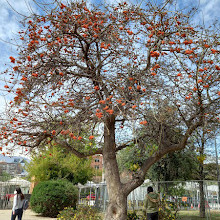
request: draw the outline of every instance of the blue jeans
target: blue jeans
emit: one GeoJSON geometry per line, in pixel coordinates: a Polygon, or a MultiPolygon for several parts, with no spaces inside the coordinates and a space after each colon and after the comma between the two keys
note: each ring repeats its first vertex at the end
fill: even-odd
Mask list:
{"type": "Polygon", "coordinates": [[[158,220],[158,212],[154,212],[156,213],[147,213],[147,220],[158,220]]]}
{"type": "Polygon", "coordinates": [[[16,216],[18,216],[18,220],[22,220],[23,211],[22,207],[21,209],[16,209],[15,212],[14,216],[12,211],[12,213],[11,220],[15,220],[16,218],[16,216]]]}

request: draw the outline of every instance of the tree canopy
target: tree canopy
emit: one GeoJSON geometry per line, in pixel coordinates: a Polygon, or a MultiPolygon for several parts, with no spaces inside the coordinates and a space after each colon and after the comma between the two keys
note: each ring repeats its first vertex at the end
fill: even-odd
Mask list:
{"type": "Polygon", "coordinates": [[[32,157],[30,163],[26,165],[27,172],[30,180],[33,176],[36,182],[51,180],[62,179],[66,179],[74,184],[80,183],[84,184],[93,177],[94,171],[91,165],[91,159],[87,158],[83,159],[79,158],[72,153],[67,154],[64,149],[63,149],[58,146],[53,146],[34,154],[32,152],[32,157]]]}
{"type": "MultiPolygon", "coordinates": [[[[61,3],[48,14],[41,16],[35,16],[27,21],[27,29],[19,32],[23,43],[20,48],[20,52],[18,58],[10,57],[13,67],[8,72],[12,79],[4,86],[10,92],[16,93],[10,106],[15,110],[11,112],[10,123],[2,127],[2,135],[4,142],[11,142],[10,137],[13,139],[13,143],[33,147],[37,146],[48,137],[55,139],[59,135],[67,136],[75,140],[82,140],[77,131],[74,135],[68,128],[69,124],[77,124],[80,128],[82,124],[93,123],[97,124],[101,123],[108,117],[113,116],[122,122],[135,120],[141,125],[147,125],[146,113],[150,108],[155,115],[156,119],[161,122],[166,120],[166,114],[172,114],[177,121],[187,128],[193,125],[198,126],[204,115],[211,120],[218,119],[219,109],[214,109],[219,103],[219,55],[219,35],[204,30],[200,31],[189,25],[188,17],[180,13],[166,11],[158,8],[154,9],[150,4],[143,8],[131,6],[126,3],[120,4],[116,7],[88,9],[85,2],[73,2],[67,6],[61,3]],[[162,102],[167,102],[171,106],[161,106],[162,102]]],[[[90,139],[94,138],[91,130],[90,139]]]]}

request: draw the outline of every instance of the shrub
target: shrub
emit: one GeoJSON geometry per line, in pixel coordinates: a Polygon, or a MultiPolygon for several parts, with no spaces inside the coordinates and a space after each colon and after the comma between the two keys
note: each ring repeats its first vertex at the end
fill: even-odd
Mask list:
{"type": "Polygon", "coordinates": [[[172,202],[170,202],[166,200],[166,196],[164,196],[161,200],[159,211],[159,219],[168,220],[173,220],[177,219],[177,217],[179,209],[178,206],[179,208],[179,203],[178,201],[172,202]]]}
{"type": "Polygon", "coordinates": [[[70,219],[79,220],[85,219],[94,220],[100,220],[102,219],[101,216],[99,216],[97,209],[93,208],[89,206],[81,206],[76,210],[71,207],[68,207],[66,208],[62,211],[60,213],[57,217],[58,220],[72,220],[70,219]]]}
{"type": "Polygon", "coordinates": [[[132,213],[128,213],[127,216],[127,220],[139,220],[140,218],[134,210],[132,213]]]}
{"type": "Polygon", "coordinates": [[[31,196],[30,203],[31,209],[36,212],[48,217],[55,217],[60,213],[58,212],[64,209],[64,207],[71,206],[75,208],[76,208],[76,204],[78,195],[78,191],[75,186],[71,183],[65,180],[51,180],[49,181],[41,182],[35,187],[31,196]]]}

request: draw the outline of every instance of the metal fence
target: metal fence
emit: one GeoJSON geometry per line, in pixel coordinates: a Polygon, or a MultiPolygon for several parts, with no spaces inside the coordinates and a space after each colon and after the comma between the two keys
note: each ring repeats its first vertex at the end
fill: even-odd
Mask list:
{"type": "MultiPolygon", "coordinates": [[[[170,202],[174,202],[178,200],[180,205],[179,209],[184,210],[198,210],[200,206],[200,198],[199,181],[181,181],[159,182],[154,182],[146,181],[144,184],[137,188],[129,194],[128,199],[128,209],[133,209],[137,210],[142,209],[144,200],[147,193],[147,186],[153,186],[154,190],[160,193],[160,196],[166,198],[166,200],[170,202]]],[[[108,203],[108,197],[107,188],[105,183],[95,184],[91,182],[83,186],[81,184],[79,187],[79,204],[85,204],[94,206],[103,211],[105,211],[108,203]]],[[[216,210],[220,210],[220,203],[218,181],[203,181],[204,192],[205,200],[205,206],[207,210],[207,214],[211,209],[216,210]]]]}
{"type": "MultiPolygon", "coordinates": [[[[178,200],[180,205],[179,209],[186,210],[198,210],[200,206],[200,200],[199,181],[181,181],[159,182],[155,182],[145,181],[145,183],[130,193],[127,200],[128,209],[138,210],[142,209],[144,200],[147,193],[147,186],[153,186],[154,190],[160,193],[161,198],[165,197],[168,202],[174,202],[178,200]]],[[[97,184],[90,182],[85,185],[78,185],[79,191],[79,204],[85,204],[89,205],[94,206],[102,211],[105,211],[107,207],[109,198],[108,197],[106,183],[101,183],[97,184]]],[[[11,209],[13,201],[14,191],[16,187],[20,187],[26,198],[30,198],[29,191],[30,187],[30,183],[24,180],[15,178],[10,180],[0,181],[0,209],[11,209]]],[[[204,192],[205,196],[205,204],[208,214],[210,209],[215,210],[220,210],[219,186],[217,181],[203,181],[204,192]]]]}

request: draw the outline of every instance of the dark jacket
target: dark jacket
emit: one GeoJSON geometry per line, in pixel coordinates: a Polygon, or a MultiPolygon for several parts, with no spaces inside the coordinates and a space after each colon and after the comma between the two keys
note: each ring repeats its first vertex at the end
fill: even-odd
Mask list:
{"type": "Polygon", "coordinates": [[[153,192],[149,192],[151,193],[147,194],[144,202],[144,208],[146,213],[151,213],[158,212],[159,208],[160,197],[159,194],[153,192]]]}

